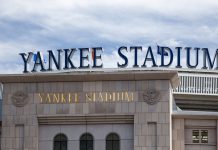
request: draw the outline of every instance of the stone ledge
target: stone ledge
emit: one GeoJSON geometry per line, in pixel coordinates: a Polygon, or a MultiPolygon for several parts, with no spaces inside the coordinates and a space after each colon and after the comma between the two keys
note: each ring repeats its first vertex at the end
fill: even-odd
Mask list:
{"type": "Polygon", "coordinates": [[[198,119],[202,120],[213,119],[218,119],[218,112],[214,112],[198,111],[174,111],[172,114],[172,118],[175,119],[198,119]]]}
{"type": "Polygon", "coordinates": [[[23,74],[16,74],[4,75],[0,75],[0,82],[3,83],[28,83],[49,82],[67,82],[74,81],[78,82],[83,81],[81,82],[98,81],[127,81],[148,80],[170,80],[171,82],[172,87],[176,87],[179,85],[179,81],[178,72],[176,71],[171,71],[167,70],[169,71],[124,71],[104,72],[79,72],[59,73],[37,73],[31,74],[33,73],[23,74]]]}

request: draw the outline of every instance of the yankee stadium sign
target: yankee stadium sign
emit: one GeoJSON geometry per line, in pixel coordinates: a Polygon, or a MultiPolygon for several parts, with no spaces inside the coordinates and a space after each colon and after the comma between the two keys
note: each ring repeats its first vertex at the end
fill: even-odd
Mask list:
{"type": "MultiPolygon", "coordinates": [[[[218,70],[218,49],[216,50],[214,55],[211,54],[208,48],[188,47],[179,47],[171,48],[163,46],[158,46],[154,49],[150,46],[146,48],[139,46],[131,46],[129,47],[123,46],[118,48],[117,53],[121,60],[110,60],[117,62],[117,67],[119,68],[132,67],[136,68],[143,67],[168,67],[174,65],[173,67],[180,68],[186,67],[187,68],[192,68],[211,69],[218,70]],[[133,62],[130,62],[134,65],[129,66],[129,59],[127,55],[128,53],[132,53],[134,56],[133,62]],[[185,52],[185,57],[186,65],[182,64],[182,56],[185,52]],[[144,55],[143,62],[140,65],[138,57],[144,55]],[[158,63],[156,56],[157,56],[161,59],[158,63]]],[[[93,47],[91,48],[83,48],[63,49],[59,49],[55,51],[49,50],[47,51],[46,55],[42,55],[42,53],[38,51],[39,52],[20,53],[24,64],[24,68],[23,73],[32,72],[43,71],[62,70],[67,70],[91,68],[103,68],[104,59],[102,59],[103,51],[103,47],[93,47]],[[29,64],[31,60],[34,60],[31,68],[29,64]],[[75,60],[79,60],[79,63],[75,63],[75,60]]]]}

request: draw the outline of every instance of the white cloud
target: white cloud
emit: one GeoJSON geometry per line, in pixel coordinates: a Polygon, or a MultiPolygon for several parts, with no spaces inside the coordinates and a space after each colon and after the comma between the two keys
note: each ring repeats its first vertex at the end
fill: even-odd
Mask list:
{"type": "Polygon", "coordinates": [[[23,69],[23,65],[14,63],[1,63],[0,68],[0,74],[9,74],[18,73],[22,73],[23,69]]]}
{"type": "MultiPolygon", "coordinates": [[[[4,62],[4,64],[9,64],[0,67],[0,72],[4,73],[3,70],[8,69],[10,65],[14,67],[19,68],[16,64],[22,64],[22,61],[18,54],[20,52],[28,52],[34,49],[44,51],[49,49],[68,48],[73,48],[98,46],[107,47],[105,52],[107,55],[103,57],[107,63],[104,67],[112,67],[116,66],[116,62],[111,63],[111,59],[120,59],[117,55],[114,47],[118,47],[124,45],[128,46],[133,45],[146,46],[160,44],[171,47],[180,46],[191,46],[208,47],[215,51],[218,35],[217,21],[218,9],[218,1],[212,0],[203,1],[195,0],[134,0],[113,0],[109,1],[101,0],[82,0],[78,1],[66,0],[64,2],[61,0],[39,0],[35,1],[31,0],[0,0],[1,3],[0,8],[0,62],[4,62]]],[[[145,53],[141,52],[139,61],[143,61],[145,53]]],[[[130,62],[133,62],[133,54],[129,55],[130,62]]],[[[20,72],[15,69],[14,72],[20,72]]]]}
{"type": "Polygon", "coordinates": [[[184,46],[181,41],[179,41],[175,39],[171,38],[171,39],[166,40],[161,43],[162,44],[165,46],[173,47],[177,47],[183,45],[184,46]]]}

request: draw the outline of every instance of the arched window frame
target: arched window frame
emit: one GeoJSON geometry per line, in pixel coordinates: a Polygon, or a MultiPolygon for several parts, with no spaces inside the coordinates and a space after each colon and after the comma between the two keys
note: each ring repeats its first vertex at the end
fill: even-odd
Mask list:
{"type": "Polygon", "coordinates": [[[91,142],[92,140],[92,150],[94,150],[94,137],[91,133],[87,132],[85,133],[84,133],[80,136],[79,141],[80,142],[79,145],[79,150],[81,150],[81,143],[82,139],[81,138],[85,135],[90,135],[92,138],[91,142]]]}
{"type": "Polygon", "coordinates": [[[68,137],[63,133],[59,133],[55,135],[53,139],[53,150],[55,150],[55,142],[57,142],[56,137],[62,135],[67,139],[62,141],[58,141],[60,142],[64,142],[65,141],[66,143],[66,149],[68,150],[68,137]]]}
{"type": "MultiPolygon", "coordinates": [[[[107,144],[108,138],[110,135],[116,135],[118,138],[119,145],[118,150],[120,150],[121,145],[120,142],[120,138],[119,134],[115,133],[116,132],[112,132],[108,134],[107,135],[105,139],[106,145],[105,144],[105,149],[108,150],[107,148],[107,144]]],[[[114,141],[115,141],[115,140],[114,139],[114,141]]]]}

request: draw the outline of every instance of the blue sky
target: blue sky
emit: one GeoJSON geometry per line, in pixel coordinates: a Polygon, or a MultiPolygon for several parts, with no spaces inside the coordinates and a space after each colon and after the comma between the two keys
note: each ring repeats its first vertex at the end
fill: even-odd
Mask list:
{"type": "MultiPolygon", "coordinates": [[[[208,47],[212,54],[218,48],[217,44],[218,34],[218,1],[214,0],[209,0],[205,1],[199,0],[134,0],[111,0],[107,1],[101,0],[39,0],[35,1],[31,0],[0,0],[0,73],[22,73],[23,69],[23,63],[21,58],[18,54],[21,52],[38,51],[55,50],[61,48],[75,48],[100,46],[104,48],[105,66],[109,68],[115,67],[116,62],[111,64],[111,59],[117,57],[116,52],[117,48],[124,45],[126,46],[137,45],[146,47],[150,45],[155,47],[156,43],[171,47],[179,46],[204,47],[208,47]]],[[[131,55],[129,59],[134,59],[131,55]]]]}

